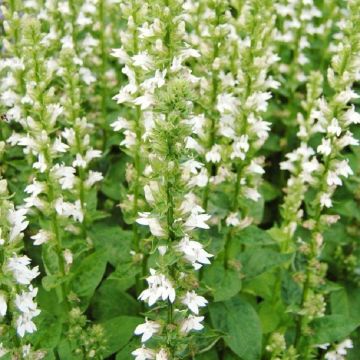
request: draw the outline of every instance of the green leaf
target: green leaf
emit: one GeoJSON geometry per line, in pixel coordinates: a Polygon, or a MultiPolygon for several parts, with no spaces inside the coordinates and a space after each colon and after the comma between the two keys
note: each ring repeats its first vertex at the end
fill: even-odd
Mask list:
{"type": "Polygon", "coordinates": [[[37,331],[30,335],[30,340],[33,346],[37,348],[48,349],[54,349],[58,344],[61,338],[62,328],[62,323],[60,319],[55,316],[51,313],[42,309],[42,310],[39,316],[35,318],[35,322],[37,327],[37,331]]]}
{"type": "Polygon", "coordinates": [[[248,246],[253,246],[270,245],[274,244],[274,240],[271,237],[267,232],[267,231],[261,229],[256,226],[252,225],[244,229],[236,234],[233,241],[233,245],[238,246],[239,243],[244,244],[248,246]]]}
{"type": "Polygon", "coordinates": [[[119,201],[121,198],[121,188],[120,184],[124,182],[125,176],[125,170],[126,164],[129,159],[127,156],[122,156],[119,158],[110,158],[110,165],[107,173],[101,185],[101,191],[108,197],[114,200],[119,201]]]}
{"type": "Polygon", "coordinates": [[[265,201],[271,201],[275,199],[281,195],[281,191],[276,187],[269,182],[267,181],[265,181],[261,184],[260,189],[265,201]]]}
{"type": "Polygon", "coordinates": [[[92,300],[92,304],[91,308],[93,317],[99,321],[104,321],[120,315],[137,315],[140,310],[140,306],[138,301],[137,301],[131,296],[123,291],[122,283],[120,281],[108,279],[109,280],[104,281],[101,286],[97,290],[92,300]]]}
{"type": "Polygon", "coordinates": [[[216,329],[224,333],[224,340],[231,350],[244,360],[260,360],[262,344],[262,335],[260,321],[256,312],[252,306],[246,301],[240,297],[236,297],[223,303],[216,303],[210,304],[210,314],[212,323],[216,329]]]}
{"type": "Polygon", "coordinates": [[[240,273],[237,271],[229,268],[225,270],[223,261],[218,260],[209,266],[205,268],[204,273],[204,281],[206,285],[210,288],[215,301],[224,301],[229,299],[235,295],[240,291],[242,285],[241,280],[240,273]]]}
{"type": "Polygon", "coordinates": [[[105,358],[117,352],[127,345],[130,340],[132,339],[134,331],[137,325],[141,324],[144,320],[138,317],[124,316],[118,316],[107,321],[100,323],[103,327],[106,340],[106,348],[105,352],[104,357],[105,358]]]}
{"type": "Polygon", "coordinates": [[[51,243],[43,245],[42,248],[42,258],[43,264],[48,275],[55,275],[60,273],[59,257],[52,243],[51,243]]]}
{"type": "Polygon", "coordinates": [[[131,231],[124,230],[118,226],[111,225],[105,222],[99,222],[92,227],[90,235],[93,241],[95,248],[106,252],[108,261],[111,265],[115,266],[124,262],[128,262],[132,259],[130,253],[132,246],[132,241],[133,235],[131,231]]]}
{"type": "Polygon", "coordinates": [[[59,359],[74,360],[81,360],[83,359],[82,355],[75,355],[74,352],[75,349],[72,348],[71,344],[68,340],[64,338],[59,345],[57,349],[58,355],[59,355],[59,359]]]}
{"type": "Polygon", "coordinates": [[[260,304],[258,312],[260,318],[262,329],[264,334],[270,333],[276,330],[280,322],[285,311],[283,307],[280,302],[267,301],[265,300],[260,304]]]}
{"type": "Polygon", "coordinates": [[[341,289],[342,290],[336,291],[331,293],[330,301],[332,314],[336,314],[346,316],[355,320],[360,321],[360,289],[348,286],[341,289]]]}
{"type": "Polygon", "coordinates": [[[254,278],[248,280],[244,278],[242,292],[248,293],[254,296],[258,296],[264,299],[272,299],[274,296],[274,289],[276,285],[278,275],[273,272],[266,272],[254,278]]]}
{"type": "Polygon", "coordinates": [[[140,273],[141,269],[139,263],[138,266],[132,262],[125,262],[123,263],[119,263],[114,272],[110,274],[111,275],[107,279],[116,281],[118,288],[123,290],[124,291],[128,289],[133,285],[135,284],[135,276],[140,273]]]}
{"type": "Polygon", "coordinates": [[[273,268],[281,265],[285,263],[291,259],[292,255],[290,254],[281,254],[273,250],[269,249],[250,248],[239,254],[237,258],[239,259],[242,265],[242,271],[247,278],[251,278],[261,274],[273,268]]]}
{"type": "Polygon", "coordinates": [[[216,351],[213,349],[203,354],[199,355],[196,356],[196,360],[218,360],[218,356],[216,351]]]}
{"type": "Polygon", "coordinates": [[[314,344],[332,343],[333,342],[342,340],[349,336],[360,324],[360,319],[353,319],[343,315],[329,315],[316,319],[310,323],[313,330],[313,334],[310,341],[314,344]]]}
{"type": "Polygon", "coordinates": [[[125,360],[129,359],[130,360],[134,358],[135,357],[131,355],[132,352],[139,347],[139,340],[135,338],[132,338],[117,354],[115,359],[118,360],[125,360]]]}
{"type": "Polygon", "coordinates": [[[74,273],[70,283],[70,287],[79,297],[84,298],[90,298],[99,284],[103,277],[106,267],[106,258],[103,251],[96,251],[96,252],[86,257],[76,269],[74,273]]]}

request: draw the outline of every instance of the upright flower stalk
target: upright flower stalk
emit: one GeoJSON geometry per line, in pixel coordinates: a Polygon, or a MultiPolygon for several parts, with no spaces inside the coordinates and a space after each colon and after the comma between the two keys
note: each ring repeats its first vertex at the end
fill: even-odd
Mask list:
{"type": "Polygon", "coordinates": [[[120,34],[122,48],[113,49],[112,54],[123,65],[122,72],[127,76],[128,81],[113,98],[119,103],[131,109],[130,116],[126,118],[119,116],[117,120],[111,124],[114,131],[124,133],[124,138],[120,144],[128,156],[132,158],[132,162],[127,164],[126,177],[128,184],[126,196],[122,201],[121,206],[126,222],[132,225],[133,235],[133,249],[135,257],[140,257],[140,266],[144,271],[137,277],[136,284],[138,296],[143,288],[140,277],[146,275],[146,249],[141,245],[139,229],[139,225],[135,221],[144,205],[144,200],[142,176],[147,160],[147,155],[144,141],[148,136],[148,127],[151,122],[152,113],[147,111],[149,104],[140,102],[146,95],[154,92],[156,88],[163,85],[166,72],[156,72],[155,77],[149,77],[153,72],[153,65],[151,61],[147,61],[146,38],[153,35],[153,31],[145,20],[148,14],[148,6],[137,0],[133,0],[129,2],[121,2],[120,6],[122,14],[127,21],[127,27],[120,34]]]}
{"type": "Polygon", "coordinates": [[[226,240],[224,262],[226,268],[228,265],[230,245],[236,230],[247,227],[253,220],[249,211],[253,205],[247,201],[258,202],[261,197],[259,188],[264,170],[264,158],[257,154],[269,135],[270,123],[263,120],[263,113],[267,110],[269,100],[272,96],[270,90],[280,86],[269,74],[271,67],[279,58],[275,55],[271,39],[274,31],[274,19],[271,2],[265,1],[253,1],[245,3],[240,12],[238,18],[233,20],[232,29],[227,39],[231,44],[231,72],[221,78],[221,87],[222,91],[217,98],[217,108],[220,114],[220,123],[218,134],[222,145],[221,150],[223,162],[223,169],[219,189],[227,189],[230,195],[228,200],[230,204],[225,222],[229,229],[226,240]],[[237,37],[237,33],[241,33],[241,37],[237,37]]]}
{"type": "Polygon", "coordinates": [[[32,285],[33,281],[39,274],[38,266],[32,268],[30,258],[23,254],[23,243],[24,231],[27,227],[29,223],[26,219],[26,209],[17,209],[10,200],[10,195],[7,188],[7,183],[5,179],[0,179],[0,267],[1,271],[0,284],[0,327],[1,331],[0,356],[10,355],[13,358],[18,358],[27,359],[36,355],[39,360],[45,355],[39,352],[33,351],[30,345],[26,343],[23,339],[26,334],[34,333],[37,329],[34,320],[40,313],[35,300],[38,289],[32,285]]]}
{"type": "Polygon", "coordinates": [[[79,70],[80,66],[75,64],[82,64],[82,61],[76,55],[73,50],[68,49],[64,49],[61,54],[60,59],[60,68],[56,74],[62,77],[64,84],[64,94],[62,98],[63,112],[66,127],[62,132],[62,136],[68,146],[69,152],[72,156],[72,170],[68,166],[68,171],[72,172],[75,176],[73,188],[69,188],[74,199],[80,202],[82,216],[80,220],[81,234],[85,242],[87,241],[87,234],[89,225],[92,221],[90,212],[96,209],[89,209],[88,204],[91,199],[94,185],[103,179],[102,173],[90,170],[89,168],[91,161],[101,156],[101,151],[93,149],[90,143],[90,136],[93,131],[94,126],[88,123],[85,117],[81,117],[81,86],[79,74],[79,70]]]}
{"type": "Polygon", "coordinates": [[[68,167],[61,163],[56,163],[55,159],[61,157],[69,148],[56,133],[57,122],[64,109],[57,102],[54,95],[54,88],[50,85],[55,75],[54,59],[45,60],[45,50],[41,42],[40,23],[36,20],[28,18],[24,22],[24,38],[25,66],[27,70],[27,91],[25,97],[29,116],[21,121],[26,133],[14,133],[8,140],[9,144],[24,146],[24,152],[33,156],[32,167],[35,173],[31,184],[26,187],[25,192],[29,195],[25,200],[24,208],[33,209],[30,217],[34,224],[34,219],[31,215],[35,215],[39,218],[48,219],[44,222],[37,221],[40,228],[37,234],[32,237],[35,245],[48,243],[46,247],[47,251],[55,251],[58,261],[57,265],[53,263],[44,264],[48,274],[57,277],[59,282],[58,293],[60,301],[65,300],[66,294],[63,281],[59,281],[68,271],[67,267],[72,264],[72,259],[65,256],[62,242],[63,236],[62,219],[69,218],[81,222],[83,217],[79,199],[72,203],[64,200],[63,192],[74,187],[75,181],[74,171],[72,167],[68,167]]]}
{"type": "Polygon", "coordinates": [[[146,280],[149,286],[140,294],[139,299],[146,302],[150,308],[156,303],[156,310],[148,309],[146,322],[135,329],[135,334],[142,335],[142,343],[149,342],[151,347],[142,347],[132,352],[136,359],[171,359],[189,354],[187,335],[193,330],[201,330],[204,317],[199,315],[199,309],[207,304],[206,299],[196,293],[193,289],[198,286],[196,277],[193,271],[208,263],[211,255],[206,252],[200,242],[193,240],[195,228],[208,229],[206,222],[210,218],[198,204],[196,197],[192,191],[191,178],[203,165],[192,158],[196,155],[185,146],[187,138],[195,132],[191,122],[194,94],[192,90],[194,80],[184,62],[189,57],[198,57],[198,52],[183,44],[185,33],[183,2],[178,0],[159,0],[151,3],[149,7],[148,26],[153,32],[146,40],[148,53],[138,58],[145,64],[152,64],[152,75],[164,74],[163,82],[152,91],[147,91],[137,100],[143,108],[151,112],[153,121],[145,144],[151,152],[144,191],[148,208],[146,212],[140,212],[137,222],[148,226],[152,235],[153,248],[159,250],[153,254],[150,276],[146,280]]]}
{"type": "Polygon", "coordinates": [[[302,222],[304,213],[301,208],[306,194],[311,184],[315,182],[314,172],[319,169],[320,165],[315,155],[315,151],[308,144],[311,137],[317,130],[314,125],[317,112],[317,102],[322,93],[323,78],[321,74],[317,72],[310,73],[307,89],[306,100],[302,102],[303,112],[299,112],[297,116],[297,121],[299,128],[297,135],[300,141],[300,146],[296,149],[285,156],[286,160],[280,163],[280,169],[289,171],[291,175],[287,181],[287,185],[284,190],[285,194],[284,200],[281,209],[282,220],[281,225],[281,230],[283,237],[280,244],[283,252],[292,252],[297,248],[293,238],[297,228],[302,222]]]}
{"type": "Polygon", "coordinates": [[[284,75],[284,86],[290,90],[290,94],[294,94],[299,86],[307,80],[307,72],[305,68],[310,62],[307,51],[311,46],[311,41],[313,36],[322,34],[326,31],[327,24],[317,25],[316,20],[322,17],[322,13],[315,5],[313,0],[284,0],[276,4],[275,8],[278,14],[279,23],[279,27],[277,35],[277,40],[286,46],[286,51],[292,50],[290,62],[281,64],[280,70],[284,75]]]}
{"type": "Polygon", "coordinates": [[[186,1],[185,6],[188,16],[188,20],[192,24],[193,30],[189,35],[189,43],[202,54],[198,61],[193,66],[194,74],[200,78],[199,87],[201,97],[195,102],[199,107],[200,114],[196,117],[193,120],[197,127],[196,132],[197,138],[188,138],[187,145],[188,149],[193,149],[199,153],[201,161],[206,163],[206,167],[202,168],[198,178],[198,186],[204,188],[203,201],[203,208],[207,211],[210,194],[217,180],[217,168],[221,163],[221,145],[217,144],[220,114],[217,108],[217,99],[221,89],[222,81],[230,67],[230,59],[228,55],[228,36],[232,26],[227,24],[232,21],[228,2],[215,0],[216,1],[186,1]]]}
{"type": "Polygon", "coordinates": [[[318,100],[316,106],[316,111],[312,115],[313,130],[322,134],[321,144],[316,149],[317,157],[321,160],[319,165],[315,166],[314,174],[315,181],[310,182],[311,188],[316,191],[307,204],[307,217],[302,225],[309,230],[310,236],[308,241],[300,244],[299,250],[307,260],[307,265],[301,277],[299,273],[297,278],[303,278],[302,298],[296,337],[296,343],[299,353],[309,356],[312,350],[309,344],[309,340],[306,335],[311,327],[311,320],[324,315],[326,303],[321,287],[326,273],[326,265],[320,262],[320,258],[323,246],[323,233],[326,228],[338,220],[338,216],[330,215],[323,212],[327,209],[332,207],[332,197],[337,187],[341,186],[343,182],[342,178],[346,178],[353,173],[344,155],[344,148],[359,145],[359,141],[355,139],[350,128],[355,124],[359,124],[359,115],[355,110],[354,106],[348,104],[359,97],[352,89],[353,83],[359,79],[357,69],[360,59],[360,41],[359,34],[360,20],[359,13],[356,9],[359,5],[359,1],[350,1],[348,5],[350,15],[343,30],[344,34],[343,43],[333,57],[331,66],[328,70],[327,77],[331,90],[330,94],[318,100]]]}

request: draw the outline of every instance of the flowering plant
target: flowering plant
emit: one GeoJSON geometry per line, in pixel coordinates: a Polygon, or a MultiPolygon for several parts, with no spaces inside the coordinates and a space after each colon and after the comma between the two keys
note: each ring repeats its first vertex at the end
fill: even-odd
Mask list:
{"type": "Polygon", "coordinates": [[[360,0],[70,0],[4,0],[0,9],[0,265],[0,359],[65,359],[169,360],[186,359],[294,360],[298,359],[357,360],[360,349],[360,255],[359,250],[360,218],[359,86],[360,78],[360,0]]]}

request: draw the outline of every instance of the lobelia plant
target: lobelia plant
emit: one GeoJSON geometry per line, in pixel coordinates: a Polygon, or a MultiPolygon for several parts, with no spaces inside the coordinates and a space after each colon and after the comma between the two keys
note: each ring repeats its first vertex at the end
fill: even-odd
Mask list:
{"type": "Polygon", "coordinates": [[[0,331],[1,335],[0,352],[0,357],[9,356],[12,358],[26,358],[41,359],[46,355],[42,352],[34,350],[28,342],[24,339],[24,335],[34,333],[37,329],[34,320],[40,313],[35,299],[38,289],[32,285],[33,281],[39,274],[38,266],[31,267],[31,259],[23,253],[23,233],[29,223],[26,219],[26,209],[16,209],[10,199],[6,180],[0,179],[0,210],[1,216],[0,229],[0,245],[1,267],[0,292],[0,331]]]}
{"type": "Polygon", "coordinates": [[[6,360],[64,359],[209,360],[357,360],[360,349],[360,253],[358,244],[360,213],[359,91],[360,73],[360,0],[148,0],[23,0],[5,0],[0,9],[0,245],[0,358],[6,360]]]}

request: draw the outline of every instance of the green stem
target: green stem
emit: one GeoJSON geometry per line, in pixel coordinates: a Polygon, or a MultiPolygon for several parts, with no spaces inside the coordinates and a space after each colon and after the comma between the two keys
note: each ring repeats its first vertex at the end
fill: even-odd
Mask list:
{"type": "MultiPolygon", "coordinates": [[[[215,143],[216,137],[216,125],[218,117],[218,113],[215,109],[218,92],[218,71],[213,69],[212,74],[212,89],[211,96],[210,109],[212,109],[210,117],[211,122],[210,126],[208,143],[206,149],[210,151],[215,143]]],[[[208,205],[209,196],[210,188],[210,183],[209,180],[204,190],[203,201],[203,207],[205,211],[207,211],[208,205]]],[[[212,62],[213,64],[219,54],[219,48],[220,38],[216,37],[214,46],[213,51],[212,62]]],[[[216,174],[217,169],[215,164],[207,163],[207,170],[209,177],[216,174]]],[[[220,22],[220,8],[221,7],[217,6],[216,11],[216,22],[215,27],[219,26],[220,22]]]]}
{"type": "Polygon", "coordinates": [[[100,76],[101,98],[101,122],[103,133],[103,144],[102,148],[104,152],[106,150],[107,140],[108,135],[107,132],[106,116],[107,114],[106,103],[108,96],[107,86],[106,81],[107,55],[106,43],[105,36],[105,0],[99,0],[99,12],[100,36],[99,34],[101,57],[100,76]]]}
{"type": "MultiPolygon", "coordinates": [[[[228,269],[228,265],[229,259],[232,240],[234,233],[235,233],[234,228],[230,228],[227,234],[226,241],[225,240],[224,261],[224,267],[228,269]]],[[[240,191],[241,172],[240,167],[241,166],[237,166],[237,175],[235,185],[235,189],[232,208],[232,211],[236,211],[238,207],[238,199],[240,191]]]]}

